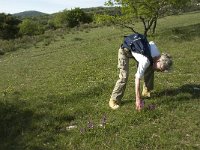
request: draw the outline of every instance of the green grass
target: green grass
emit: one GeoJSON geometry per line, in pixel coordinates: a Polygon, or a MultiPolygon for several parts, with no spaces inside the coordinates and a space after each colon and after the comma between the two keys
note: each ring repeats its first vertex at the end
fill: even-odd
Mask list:
{"type": "MultiPolygon", "coordinates": [[[[112,111],[108,106],[108,102],[115,83],[118,77],[117,62],[117,53],[124,34],[129,34],[128,30],[111,27],[93,28],[86,32],[82,31],[78,31],[69,33],[64,32],[63,36],[58,37],[53,41],[42,41],[29,48],[20,49],[14,52],[8,53],[0,57],[0,149],[5,150],[53,150],[57,149],[62,150],[74,149],[78,150],[109,149],[115,150],[144,149],[148,150],[153,149],[186,149],[200,149],[200,74],[200,60],[199,44],[200,38],[199,23],[200,12],[176,16],[172,16],[160,19],[158,23],[158,27],[156,36],[148,38],[155,41],[162,52],[166,51],[172,55],[174,60],[174,66],[172,72],[168,73],[156,73],[155,80],[155,90],[151,98],[146,100],[146,108],[141,112],[136,112],[134,108],[134,76],[136,69],[135,61],[131,61],[130,74],[129,80],[124,98],[122,107],[116,111],[112,111]],[[156,107],[153,111],[147,107],[153,103],[156,107]],[[103,119],[106,123],[104,127],[99,127],[103,119]],[[74,125],[76,128],[69,130],[68,127],[74,125]]],[[[138,30],[142,30],[142,28],[138,26],[138,30]]]]}

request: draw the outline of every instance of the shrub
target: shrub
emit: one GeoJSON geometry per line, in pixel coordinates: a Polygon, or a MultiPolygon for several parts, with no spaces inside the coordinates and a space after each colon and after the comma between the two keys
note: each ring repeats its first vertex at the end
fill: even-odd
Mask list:
{"type": "Polygon", "coordinates": [[[6,53],[4,52],[9,52],[17,50],[16,49],[15,42],[12,40],[7,41],[9,40],[0,40],[0,47],[1,47],[0,51],[1,55],[4,54],[6,53]]]}
{"type": "Polygon", "coordinates": [[[23,20],[23,22],[19,25],[20,29],[20,34],[23,35],[30,35],[28,36],[43,34],[44,32],[43,26],[40,24],[36,22],[30,20],[30,19],[27,19],[23,20]]]}
{"type": "Polygon", "coordinates": [[[16,37],[17,37],[19,31],[19,27],[18,26],[21,21],[16,18],[13,16],[9,14],[7,15],[3,13],[0,13],[0,38],[5,39],[12,39],[16,37]]]}
{"type": "Polygon", "coordinates": [[[68,12],[67,17],[67,25],[68,27],[72,27],[79,26],[81,22],[82,23],[88,23],[92,22],[92,17],[86,14],[84,11],[79,8],[76,8],[68,12]]]}
{"type": "Polygon", "coordinates": [[[49,20],[48,24],[49,28],[56,29],[54,28],[67,27],[71,28],[81,25],[79,24],[89,23],[93,21],[92,16],[86,13],[81,9],[80,8],[76,8],[69,11],[67,10],[65,10],[62,12],[56,14],[53,19],[49,20]]]}

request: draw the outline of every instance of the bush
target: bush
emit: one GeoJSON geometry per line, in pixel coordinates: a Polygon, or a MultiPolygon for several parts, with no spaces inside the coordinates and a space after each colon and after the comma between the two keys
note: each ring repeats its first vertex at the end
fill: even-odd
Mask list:
{"type": "Polygon", "coordinates": [[[19,31],[21,35],[29,35],[29,36],[42,34],[44,33],[44,29],[42,25],[36,22],[30,20],[30,19],[26,19],[18,26],[20,27],[20,31],[19,31]]]}
{"type": "Polygon", "coordinates": [[[19,31],[19,27],[18,26],[21,21],[16,18],[13,16],[9,14],[7,15],[3,13],[0,13],[0,38],[5,39],[12,39],[16,37],[17,37],[19,31]]]}
{"type": "Polygon", "coordinates": [[[49,20],[48,24],[49,28],[53,29],[63,27],[67,27],[71,28],[81,25],[79,24],[89,23],[93,21],[92,16],[86,13],[81,9],[80,8],[76,8],[69,11],[67,10],[65,10],[62,12],[56,14],[53,19],[49,20]]]}
{"type": "Polygon", "coordinates": [[[76,8],[68,12],[67,17],[67,26],[69,27],[73,27],[78,26],[82,23],[88,23],[92,22],[92,17],[88,15],[82,10],[80,8],[76,8]]]}
{"type": "Polygon", "coordinates": [[[15,42],[12,40],[7,41],[9,40],[0,40],[0,47],[1,47],[0,51],[1,55],[5,54],[5,52],[9,52],[17,50],[16,49],[15,42]]]}

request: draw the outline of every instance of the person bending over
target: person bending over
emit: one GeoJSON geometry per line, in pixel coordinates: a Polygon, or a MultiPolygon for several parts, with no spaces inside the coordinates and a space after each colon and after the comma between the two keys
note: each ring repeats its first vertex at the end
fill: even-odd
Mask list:
{"type": "Polygon", "coordinates": [[[140,111],[144,106],[144,102],[141,98],[141,96],[148,97],[150,97],[150,93],[153,89],[154,85],[154,71],[159,71],[164,72],[169,71],[172,65],[172,59],[170,55],[166,53],[162,53],[161,55],[156,45],[153,41],[148,42],[147,38],[143,35],[138,33],[134,34],[133,34],[126,37],[125,38],[123,43],[119,49],[118,54],[118,59],[119,77],[112,92],[111,97],[109,103],[110,108],[114,109],[114,110],[119,108],[120,106],[121,101],[124,94],[129,74],[129,59],[134,58],[137,62],[137,71],[135,75],[135,100],[136,98],[135,104],[136,110],[140,111]],[[140,91],[141,79],[144,78],[143,90],[142,93],[140,91]]]}

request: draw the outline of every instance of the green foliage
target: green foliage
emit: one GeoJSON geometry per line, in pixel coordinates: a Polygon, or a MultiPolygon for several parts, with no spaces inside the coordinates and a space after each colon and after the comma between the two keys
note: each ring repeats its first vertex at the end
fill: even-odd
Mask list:
{"type": "MultiPolygon", "coordinates": [[[[162,1],[154,0],[109,0],[107,3],[107,5],[115,5],[113,4],[121,5],[122,9],[122,14],[123,12],[124,16],[129,16],[128,19],[132,17],[132,18],[130,21],[134,20],[135,22],[139,19],[141,21],[142,21],[144,28],[144,33],[146,36],[150,29],[154,34],[156,27],[158,18],[164,16],[173,10],[178,10],[185,7],[190,1],[186,0],[160,0],[162,1]]],[[[135,27],[131,27],[134,32],[133,28],[135,27]]]]}
{"type": "Polygon", "coordinates": [[[198,0],[191,0],[191,4],[190,4],[185,8],[182,10],[185,12],[198,11],[200,10],[200,4],[199,6],[200,1],[198,0]]]}
{"type": "Polygon", "coordinates": [[[17,37],[19,30],[18,25],[21,21],[16,18],[13,16],[9,14],[7,15],[3,13],[0,13],[0,38],[4,39],[8,39],[17,37]]]}
{"type": "Polygon", "coordinates": [[[91,15],[98,14],[105,14],[109,15],[114,16],[118,14],[119,16],[121,13],[121,9],[118,7],[94,7],[90,8],[82,8],[82,10],[86,13],[91,15]]]}
{"type": "Polygon", "coordinates": [[[0,46],[1,50],[3,53],[3,54],[7,52],[11,52],[16,50],[17,49],[15,43],[13,39],[11,40],[0,40],[0,46]]]}
{"type": "Polygon", "coordinates": [[[86,14],[83,10],[79,8],[74,8],[76,9],[69,10],[65,10],[62,12],[55,14],[55,15],[49,22],[49,26],[53,28],[56,27],[56,28],[65,27],[74,28],[72,27],[79,26],[81,24],[88,23],[92,22],[92,16],[88,14],[86,14]]]}
{"type": "Polygon", "coordinates": [[[61,30],[50,30],[45,32],[45,34],[37,35],[33,36],[23,35],[22,37],[14,39],[6,40],[0,40],[0,55],[4,55],[5,53],[14,51],[22,49],[28,49],[32,47],[36,47],[34,48],[40,47],[40,45],[47,46],[51,43],[56,41],[56,39],[60,39],[63,35],[63,32],[67,32],[63,29],[59,29],[61,30]]]}
{"type": "Polygon", "coordinates": [[[106,25],[110,24],[115,20],[113,18],[115,17],[108,15],[95,14],[97,15],[94,15],[95,24],[96,23],[98,24],[102,24],[106,25]]]}
{"type": "Polygon", "coordinates": [[[68,12],[67,17],[67,26],[69,27],[73,27],[78,26],[82,23],[90,23],[92,20],[91,16],[87,15],[84,11],[79,8],[76,8],[68,12]]]}
{"type": "Polygon", "coordinates": [[[44,33],[44,29],[42,25],[37,22],[35,22],[29,19],[25,19],[19,26],[20,30],[19,33],[22,35],[30,35],[28,36],[36,35],[44,33]]]}
{"type": "Polygon", "coordinates": [[[55,19],[49,19],[47,24],[47,28],[50,29],[55,29],[59,26],[57,25],[56,24],[55,19]]]}
{"type": "Polygon", "coordinates": [[[52,19],[49,20],[49,25],[52,27],[59,28],[65,26],[66,26],[67,22],[66,19],[67,21],[67,17],[68,11],[66,10],[63,11],[55,14],[52,19]]]}

